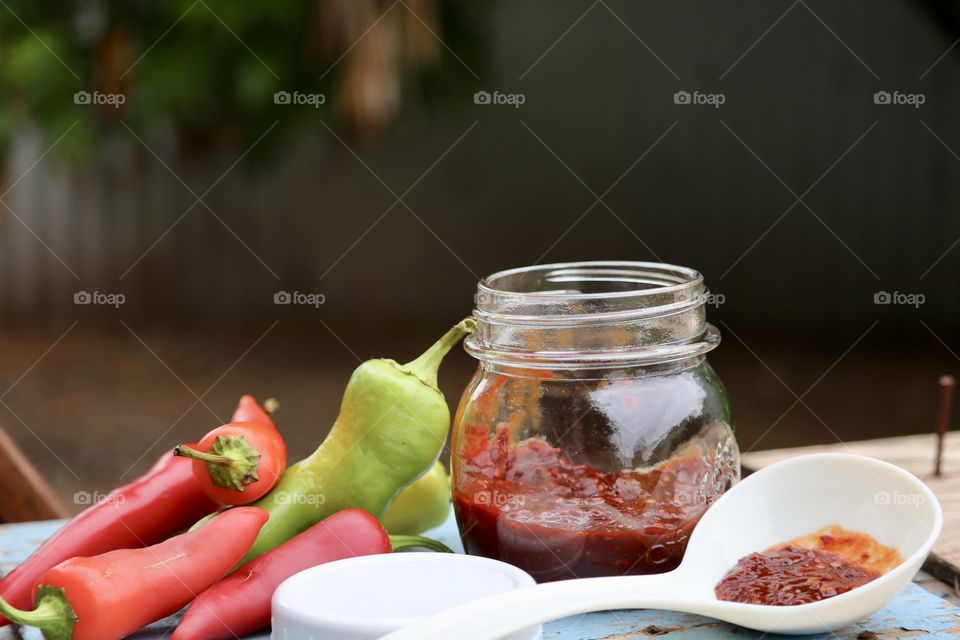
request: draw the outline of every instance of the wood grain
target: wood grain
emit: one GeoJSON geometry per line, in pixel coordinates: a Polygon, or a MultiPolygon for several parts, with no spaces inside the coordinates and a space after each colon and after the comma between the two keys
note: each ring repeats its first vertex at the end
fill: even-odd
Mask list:
{"type": "Polygon", "coordinates": [[[49,485],[2,427],[0,425],[0,489],[0,521],[13,522],[53,519],[66,517],[68,513],[53,492],[49,485]]]}
{"type": "MultiPolygon", "coordinates": [[[[619,610],[593,613],[561,619],[544,625],[544,640],[629,640],[664,637],[670,640],[703,640],[720,637],[747,640],[777,640],[797,637],[763,634],[695,615],[653,610],[619,610]]],[[[932,583],[937,591],[930,592],[930,577],[920,575],[891,601],[886,607],[869,618],[831,634],[803,637],[807,640],[853,640],[859,637],[876,637],[883,640],[898,638],[960,638],[960,610],[939,591],[944,586],[939,582],[932,583]]],[[[0,525],[0,573],[7,571],[25,558],[43,541],[63,525],[62,521],[0,525]]],[[[160,621],[131,636],[129,640],[168,640],[179,619],[179,614],[160,621]]],[[[452,516],[445,524],[425,534],[461,551],[459,537],[452,516]]],[[[44,640],[36,629],[20,628],[22,640],[44,640]]],[[[270,632],[265,629],[242,640],[270,640],[270,632]]],[[[0,630],[0,640],[17,640],[8,627],[0,630]]]]}

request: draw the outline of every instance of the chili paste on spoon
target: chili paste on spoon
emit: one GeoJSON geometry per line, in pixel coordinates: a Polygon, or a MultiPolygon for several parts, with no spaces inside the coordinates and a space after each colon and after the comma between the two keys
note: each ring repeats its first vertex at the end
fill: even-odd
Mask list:
{"type": "Polygon", "coordinates": [[[721,600],[752,604],[787,606],[811,603],[839,595],[870,582],[901,562],[902,558],[897,550],[880,544],[869,535],[848,531],[835,525],[759,553],[754,553],[742,558],[715,587],[716,597],[721,600]]]}

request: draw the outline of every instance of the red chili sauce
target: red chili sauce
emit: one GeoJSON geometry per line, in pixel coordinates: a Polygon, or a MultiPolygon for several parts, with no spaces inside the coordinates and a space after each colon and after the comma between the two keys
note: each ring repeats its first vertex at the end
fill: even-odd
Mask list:
{"type": "Polygon", "coordinates": [[[493,439],[487,439],[485,429],[482,436],[470,441],[460,457],[454,504],[468,553],[501,559],[525,570],[541,582],[572,578],[665,572],[678,567],[693,529],[708,506],[701,490],[713,469],[700,457],[681,457],[644,472],[605,473],[588,465],[577,464],[541,439],[531,439],[513,445],[506,430],[499,430],[493,439]]]}
{"type": "Polygon", "coordinates": [[[815,602],[841,594],[872,581],[901,562],[902,558],[897,550],[882,545],[868,535],[848,531],[836,526],[832,526],[759,553],[753,553],[743,558],[715,587],[717,599],[736,602],[780,606],[789,606],[815,602]]]}

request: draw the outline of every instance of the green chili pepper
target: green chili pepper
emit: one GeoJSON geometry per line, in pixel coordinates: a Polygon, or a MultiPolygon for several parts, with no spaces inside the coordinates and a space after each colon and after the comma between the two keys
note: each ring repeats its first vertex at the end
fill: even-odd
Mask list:
{"type": "Polygon", "coordinates": [[[329,435],[312,455],[289,468],[271,493],[255,504],[268,511],[270,517],[245,560],[249,560],[274,548],[335,512],[348,508],[359,508],[379,517],[402,489],[422,475],[437,460],[449,430],[450,418],[448,406],[437,385],[437,373],[442,360],[449,350],[476,327],[475,320],[469,318],[460,322],[418,358],[406,364],[387,359],[375,359],[364,362],[353,372],[344,394],[339,415],[329,435]]]}
{"type": "Polygon", "coordinates": [[[390,534],[416,535],[442,524],[450,514],[451,496],[450,482],[443,464],[438,460],[428,472],[402,490],[386,511],[382,519],[383,526],[390,534]]]}

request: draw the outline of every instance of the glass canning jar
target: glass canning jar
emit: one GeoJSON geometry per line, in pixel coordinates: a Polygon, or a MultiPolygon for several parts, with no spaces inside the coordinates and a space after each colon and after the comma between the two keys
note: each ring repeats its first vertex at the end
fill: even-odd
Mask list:
{"type": "Polygon", "coordinates": [[[705,305],[709,296],[699,272],[679,266],[638,262],[587,262],[533,266],[496,273],[479,282],[475,312],[479,329],[465,342],[467,351],[479,361],[478,370],[463,393],[453,427],[451,462],[454,504],[460,532],[469,553],[501,559],[528,571],[539,581],[582,577],[665,572],[679,565],[691,531],[708,506],[739,479],[739,458],[730,406],[724,388],[704,356],[720,343],[719,332],[705,320],[705,305]]]}

